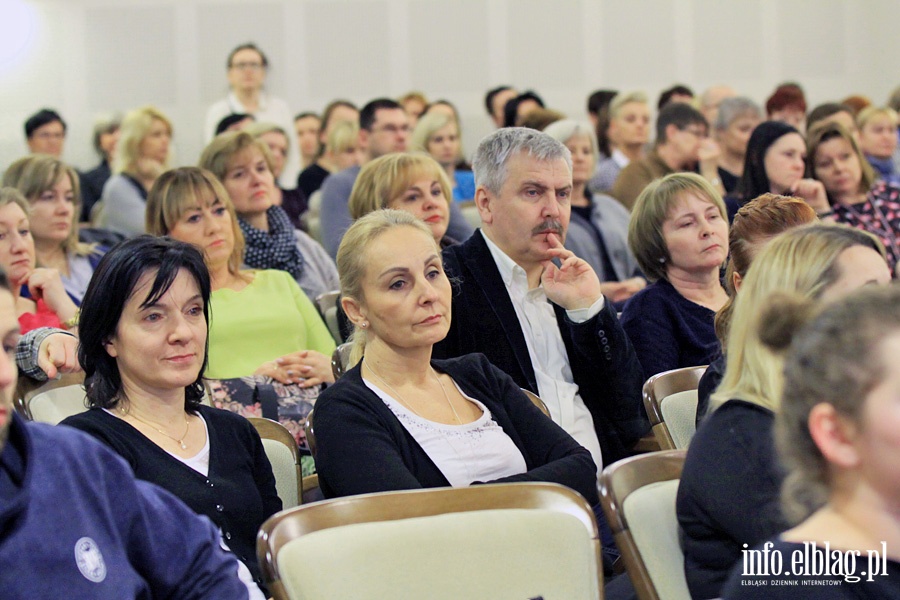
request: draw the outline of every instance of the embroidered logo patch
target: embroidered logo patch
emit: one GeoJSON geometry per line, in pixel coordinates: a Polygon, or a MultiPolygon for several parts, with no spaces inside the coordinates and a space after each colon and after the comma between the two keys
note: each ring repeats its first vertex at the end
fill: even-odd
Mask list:
{"type": "Polygon", "coordinates": [[[88,537],[82,537],[75,543],[75,558],[77,566],[84,577],[90,581],[97,583],[101,582],[106,578],[107,571],[103,557],[96,542],[88,537]]]}

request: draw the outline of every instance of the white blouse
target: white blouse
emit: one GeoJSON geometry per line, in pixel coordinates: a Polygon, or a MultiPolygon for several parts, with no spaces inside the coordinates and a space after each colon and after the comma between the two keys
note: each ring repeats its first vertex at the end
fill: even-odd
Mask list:
{"type": "Polygon", "coordinates": [[[485,482],[526,472],[526,464],[521,451],[493,418],[487,407],[477,400],[468,396],[456,385],[460,393],[482,411],[482,416],[473,422],[461,425],[443,424],[424,419],[415,414],[368,379],[363,382],[381,399],[434,463],[453,487],[466,487],[475,482],[485,482]]]}

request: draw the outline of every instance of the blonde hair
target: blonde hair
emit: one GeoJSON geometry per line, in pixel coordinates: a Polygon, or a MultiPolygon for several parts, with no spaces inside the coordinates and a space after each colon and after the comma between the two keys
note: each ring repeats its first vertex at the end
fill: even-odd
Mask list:
{"type": "Polygon", "coordinates": [[[350,216],[355,220],[373,211],[387,208],[390,202],[398,197],[415,181],[424,177],[434,177],[438,182],[448,204],[452,197],[452,187],[445,171],[432,157],[423,153],[392,153],[370,161],[363,166],[353,186],[348,202],[350,216]]]}
{"type": "Polygon", "coordinates": [[[796,294],[811,299],[818,299],[825,290],[842,275],[836,261],[843,251],[854,246],[869,247],[885,257],[884,248],[876,238],[867,232],[842,225],[812,225],[789,230],[768,243],[751,264],[734,304],[733,314],[728,333],[726,372],[720,385],[711,398],[715,408],[734,397],[778,412],[781,398],[783,357],[772,351],[760,337],[763,308],[771,302],[773,294],[780,292],[796,294]]]}
{"type": "Polygon", "coordinates": [[[332,128],[327,137],[326,145],[326,149],[333,154],[340,154],[351,148],[356,147],[359,133],[359,126],[358,122],[350,121],[338,121],[332,128]]]}
{"type": "Polygon", "coordinates": [[[78,233],[78,220],[81,210],[81,202],[79,177],[75,169],[53,156],[40,154],[36,154],[19,159],[10,165],[3,176],[2,185],[17,188],[29,203],[25,214],[30,214],[31,206],[45,191],[49,190],[64,176],[68,176],[71,183],[74,196],[73,214],[69,234],[62,244],[64,250],[80,256],[86,256],[96,251],[96,244],[87,244],[79,242],[78,233]]]}
{"type": "Polygon", "coordinates": [[[241,129],[256,138],[258,138],[267,133],[279,133],[284,136],[285,140],[289,143],[289,138],[287,132],[280,126],[271,122],[254,122],[241,129]]]}
{"type": "Polygon", "coordinates": [[[616,119],[624,106],[633,103],[640,103],[649,106],[647,94],[641,91],[632,91],[630,92],[621,92],[614,96],[609,105],[608,112],[610,120],[616,119]]]}
{"type": "MultiPolygon", "coordinates": [[[[356,220],[346,232],[343,237],[337,253],[336,261],[341,287],[342,296],[354,300],[362,305],[365,300],[363,288],[363,282],[366,272],[367,247],[384,233],[394,228],[403,226],[415,228],[433,241],[432,233],[424,223],[409,213],[397,210],[385,209],[372,212],[356,220]]],[[[367,331],[355,325],[350,340],[351,345],[350,366],[357,364],[362,358],[365,351],[367,331]]],[[[440,250],[435,243],[436,250],[440,257],[440,250]]]]}
{"type": "Polygon", "coordinates": [[[459,135],[459,127],[455,119],[450,115],[443,113],[427,113],[418,120],[410,138],[410,144],[413,149],[428,153],[428,143],[436,132],[450,124],[456,125],[457,129],[457,135],[459,135]]]}
{"type": "Polygon", "coordinates": [[[0,189],[0,208],[9,204],[17,204],[27,216],[29,210],[29,206],[27,201],[20,191],[13,187],[5,186],[0,189]]]}
{"type": "Polygon", "coordinates": [[[877,117],[884,116],[888,117],[896,128],[898,124],[898,114],[893,108],[887,107],[883,107],[869,106],[860,111],[856,116],[856,121],[857,127],[861,130],[870,121],[877,117]]]}
{"type": "Polygon", "coordinates": [[[727,219],[725,206],[721,197],[704,177],[691,173],[674,173],[652,182],[640,194],[633,208],[628,231],[628,243],[644,274],[652,281],[666,278],[666,265],[671,259],[663,234],[663,224],[668,218],[675,204],[684,193],[696,193],[716,207],[723,219],[727,219]]]}
{"type": "Polygon", "coordinates": [[[155,181],[148,194],[146,209],[146,230],[150,235],[161,236],[169,235],[172,229],[187,211],[201,205],[208,196],[212,197],[211,205],[216,198],[220,201],[230,216],[234,245],[228,261],[228,271],[233,275],[239,275],[244,253],[245,243],[231,199],[221,182],[209,171],[196,167],[182,167],[165,172],[155,181]]]}
{"type": "Polygon", "coordinates": [[[273,161],[268,147],[264,142],[245,131],[224,132],[215,137],[204,149],[199,160],[198,166],[211,172],[218,180],[223,181],[227,172],[229,164],[236,155],[250,148],[255,148],[260,151],[270,171],[273,171],[273,161]]]}
{"type": "MultiPolygon", "coordinates": [[[[137,164],[140,157],[139,150],[140,145],[148,134],[155,120],[161,121],[167,128],[171,137],[173,130],[171,122],[163,113],[156,108],[148,105],[128,112],[122,120],[120,130],[120,137],[117,147],[113,172],[118,173],[128,173],[137,174],[137,164]]],[[[162,168],[168,169],[168,156],[162,168]]]]}

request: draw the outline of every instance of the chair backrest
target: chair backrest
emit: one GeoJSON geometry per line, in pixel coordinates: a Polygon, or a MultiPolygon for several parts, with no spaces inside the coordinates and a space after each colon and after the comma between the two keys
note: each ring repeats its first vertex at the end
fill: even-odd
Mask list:
{"type": "Polygon", "coordinates": [[[302,503],[302,487],[300,457],[296,441],[292,434],[282,425],[275,421],[263,418],[249,417],[248,419],[255,428],[261,437],[264,449],[271,465],[275,476],[277,492],[285,509],[296,507],[302,503]]]}
{"type": "Polygon", "coordinates": [[[341,335],[340,326],[338,316],[338,308],[337,304],[340,294],[340,290],[334,290],[318,295],[315,299],[316,305],[325,323],[333,337],[337,345],[343,342],[341,335]]]}
{"type": "Polygon", "coordinates": [[[362,600],[391,597],[442,600],[465,598],[601,598],[603,576],[598,532],[593,512],[581,496],[562,485],[539,483],[489,484],[467,488],[443,488],[379,493],[333,499],[278,513],[263,524],[256,544],[263,576],[276,599],[356,598],[362,600]]]}
{"type": "Polygon", "coordinates": [[[695,431],[696,425],[697,390],[700,379],[706,370],[707,366],[695,366],[667,371],[650,377],[643,386],[643,402],[655,436],[662,450],[679,449],[686,448],[695,431]],[[663,405],[672,404],[664,409],[663,405]]]}
{"type": "Polygon", "coordinates": [[[348,369],[352,344],[351,342],[341,344],[336,347],[332,355],[332,362],[331,360],[332,369],[335,380],[339,379],[348,369]]]}
{"type": "Polygon", "coordinates": [[[684,574],[684,560],[679,539],[679,528],[675,507],[678,485],[686,454],[685,450],[671,450],[640,455],[619,461],[604,469],[600,477],[601,503],[639,600],[691,600],[684,574]]]}
{"type": "Polygon", "coordinates": [[[86,394],[83,386],[84,374],[82,372],[65,374],[58,379],[45,382],[39,382],[25,378],[20,378],[16,392],[16,408],[26,419],[52,424],[56,424],[70,416],[86,411],[87,407],[85,402],[86,394]]]}

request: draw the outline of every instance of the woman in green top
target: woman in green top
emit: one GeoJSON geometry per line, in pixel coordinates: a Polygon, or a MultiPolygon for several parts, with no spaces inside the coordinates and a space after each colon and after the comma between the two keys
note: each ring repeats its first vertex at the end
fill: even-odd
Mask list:
{"type": "Polygon", "coordinates": [[[150,191],[147,202],[147,232],[156,235],[164,235],[199,246],[203,251],[212,281],[211,318],[209,333],[209,364],[205,377],[216,379],[236,378],[253,374],[269,376],[283,383],[298,383],[305,388],[334,381],[329,360],[336,344],[313,304],[287,272],[276,270],[242,270],[244,241],[232,203],[225,189],[212,173],[196,167],[184,167],[169,171],[160,176],[150,191]]]}

